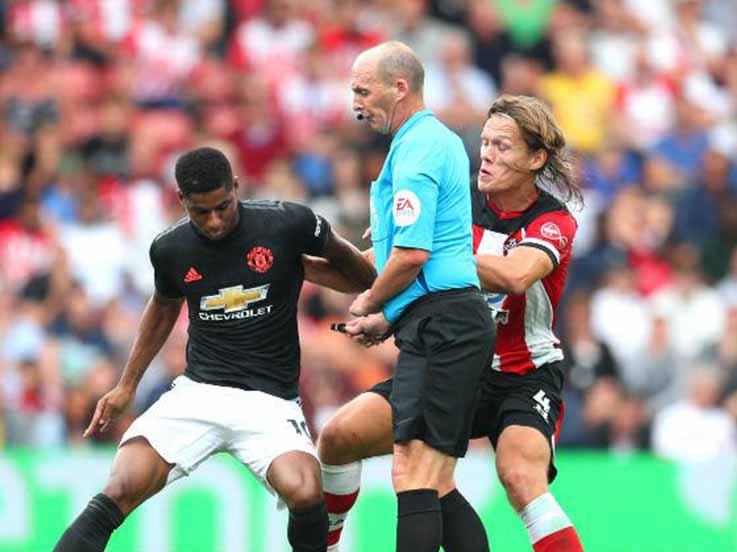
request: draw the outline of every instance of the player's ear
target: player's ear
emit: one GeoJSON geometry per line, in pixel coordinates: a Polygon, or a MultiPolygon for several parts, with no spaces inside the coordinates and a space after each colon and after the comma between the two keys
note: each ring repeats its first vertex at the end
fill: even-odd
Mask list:
{"type": "Polygon", "coordinates": [[[180,204],[184,207],[185,207],[185,197],[181,190],[178,190],[177,193],[179,200],[180,204]]]}
{"type": "Polygon", "coordinates": [[[233,180],[233,189],[236,193],[237,191],[239,186],[239,182],[237,177],[234,177],[233,180]]]}
{"type": "Polygon", "coordinates": [[[548,156],[547,150],[540,148],[532,153],[530,160],[530,171],[535,172],[540,170],[545,164],[547,162],[548,156]]]}
{"type": "Polygon", "coordinates": [[[409,84],[407,80],[399,78],[395,82],[395,86],[397,90],[397,100],[401,100],[405,98],[409,93],[409,84]]]}

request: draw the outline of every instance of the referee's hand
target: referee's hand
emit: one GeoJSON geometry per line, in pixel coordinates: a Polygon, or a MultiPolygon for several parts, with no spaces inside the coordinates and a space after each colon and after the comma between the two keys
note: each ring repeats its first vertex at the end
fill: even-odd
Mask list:
{"type": "Polygon", "coordinates": [[[363,317],[380,311],[380,307],[373,302],[372,297],[371,288],[358,295],[349,308],[349,312],[354,316],[359,317],[363,317]]]}
{"type": "Polygon", "coordinates": [[[121,413],[125,411],[133,398],[134,394],[122,387],[117,386],[102,397],[97,403],[93,417],[89,425],[83,435],[86,438],[94,435],[95,433],[104,431],[109,427],[110,423],[119,417],[121,413]]]}
{"type": "Polygon", "coordinates": [[[356,342],[367,348],[380,344],[388,338],[390,334],[390,324],[386,319],[382,312],[349,320],[345,325],[345,332],[356,342]]]}

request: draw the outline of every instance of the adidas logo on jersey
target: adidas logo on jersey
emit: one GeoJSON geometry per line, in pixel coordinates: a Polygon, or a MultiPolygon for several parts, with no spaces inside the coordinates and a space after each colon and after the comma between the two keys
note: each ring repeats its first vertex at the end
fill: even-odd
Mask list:
{"type": "Polygon", "coordinates": [[[184,278],[184,283],[190,283],[204,279],[203,277],[194,267],[190,267],[184,278]]]}

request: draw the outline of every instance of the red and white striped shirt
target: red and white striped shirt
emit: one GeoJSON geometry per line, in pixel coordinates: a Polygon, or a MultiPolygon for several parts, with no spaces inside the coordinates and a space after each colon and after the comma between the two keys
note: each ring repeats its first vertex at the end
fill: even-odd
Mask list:
{"type": "Polygon", "coordinates": [[[474,254],[506,255],[511,248],[524,246],[537,248],[549,255],[554,267],[551,273],[531,285],[524,294],[514,295],[487,293],[487,301],[494,312],[497,323],[497,334],[492,368],[499,371],[523,374],[530,372],[548,363],[563,360],[563,355],[559,340],[553,332],[557,306],[561,297],[570,261],[573,241],[577,228],[575,219],[562,203],[550,194],[542,192],[533,204],[523,212],[503,212],[487,201],[485,194],[473,190],[473,218],[474,254]]]}

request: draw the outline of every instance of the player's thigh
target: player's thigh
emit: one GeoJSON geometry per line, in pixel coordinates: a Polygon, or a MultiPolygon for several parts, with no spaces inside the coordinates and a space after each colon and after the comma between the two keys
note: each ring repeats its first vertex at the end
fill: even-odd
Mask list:
{"type": "Polygon", "coordinates": [[[541,472],[547,481],[552,482],[558,473],[554,462],[555,444],[564,416],[564,404],[562,398],[563,375],[558,363],[550,363],[522,376],[493,372],[486,379],[481,404],[487,406],[488,435],[495,449],[498,472],[503,482],[519,480],[522,475],[534,472],[536,480],[541,472]]]}
{"type": "Polygon", "coordinates": [[[548,488],[548,470],[551,463],[551,450],[545,436],[536,428],[528,426],[511,425],[504,428],[498,440],[496,451],[496,467],[499,478],[506,490],[512,504],[518,511],[535,498],[546,492],[548,488]]]}
{"type": "Polygon", "coordinates": [[[391,390],[391,380],[379,383],[367,392],[361,394],[340,408],[321,430],[318,441],[318,451],[321,461],[327,464],[341,465],[362,459],[391,453],[393,444],[392,431],[392,412],[388,397],[391,390]]]}
{"type": "Polygon", "coordinates": [[[134,441],[142,438],[166,462],[173,466],[168,475],[167,484],[189,474],[214,453],[222,449],[228,425],[233,412],[237,412],[241,405],[240,390],[226,387],[202,384],[180,375],[175,381],[171,390],[166,392],[146,411],[134,421],[124,434],[119,447],[121,451],[134,441]]]}
{"type": "Polygon", "coordinates": [[[315,492],[320,493],[319,465],[316,450],[309,431],[299,399],[286,399],[258,391],[240,391],[241,398],[238,412],[234,415],[229,424],[228,437],[222,449],[231,454],[247,467],[265,487],[270,492],[276,495],[289,505],[295,493],[303,497],[291,484],[296,479],[303,478],[306,485],[311,483],[311,489],[306,489],[306,494],[311,496],[315,492]],[[282,466],[284,459],[295,461],[294,469],[290,470],[282,466]]]}
{"type": "Polygon", "coordinates": [[[503,429],[498,440],[496,450],[496,465],[502,471],[507,471],[516,467],[523,467],[536,470],[545,475],[551,456],[550,446],[544,435],[537,428],[521,425],[509,425],[503,429]]]}
{"type": "Polygon", "coordinates": [[[148,442],[144,437],[136,437],[123,444],[118,450],[114,459],[109,480],[103,492],[115,502],[125,515],[145,500],[156,493],[164,487],[170,472],[174,465],[165,461],[148,442]]]}

